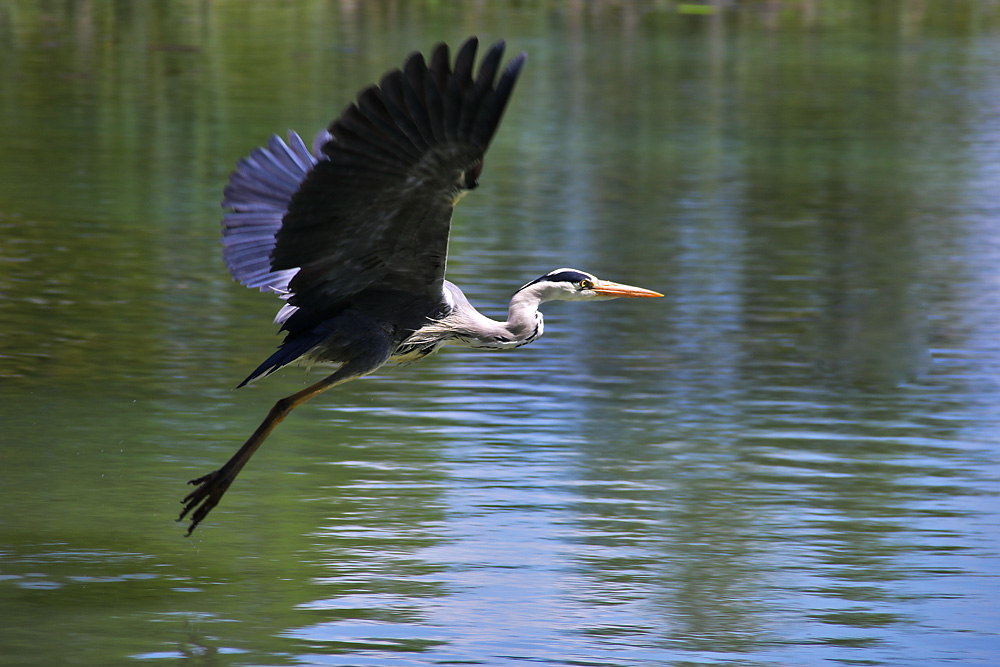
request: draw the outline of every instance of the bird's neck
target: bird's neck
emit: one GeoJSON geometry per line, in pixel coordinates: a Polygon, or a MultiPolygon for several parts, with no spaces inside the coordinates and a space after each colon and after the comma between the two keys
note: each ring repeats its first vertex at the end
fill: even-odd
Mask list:
{"type": "MultiPolygon", "coordinates": [[[[544,300],[533,290],[522,289],[513,296],[510,302],[506,321],[498,321],[484,316],[469,304],[467,308],[461,310],[461,316],[449,323],[447,319],[455,317],[454,313],[445,320],[445,342],[459,346],[490,349],[510,349],[522,346],[533,341],[543,333],[543,318],[538,306],[544,300]]],[[[435,328],[439,325],[430,325],[435,328]]]]}
{"type": "Polygon", "coordinates": [[[529,342],[540,335],[543,324],[542,313],[538,310],[542,300],[531,290],[522,290],[514,294],[510,302],[507,319],[503,326],[512,340],[522,343],[529,342]]]}
{"type": "Polygon", "coordinates": [[[518,291],[511,299],[506,321],[497,321],[482,315],[468,301],[458,288],[446,283],[447,296],[451,312],[440,319],[434,320],[417,330],[405,342],[404,349],[419,348],[423,355],[443,344],[484,349],[511,349],[530,343],[543,333],[543,319],[538,307],[544,300],[538,290],[527,288],[518,291]]]}

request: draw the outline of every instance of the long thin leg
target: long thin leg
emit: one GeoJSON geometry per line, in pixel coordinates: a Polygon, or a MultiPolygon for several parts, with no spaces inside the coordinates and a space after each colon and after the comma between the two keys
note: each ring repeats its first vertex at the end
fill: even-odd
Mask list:
{"type": "Polygon", "coordinates": [[[237,475],[272,431],[294,408],[328,389],[366,374],[378,367],[384,360],[377,364],[350,362],[345,364],[333,374],[301,391],[277,401],[263,421],[242,447],[219,469],[189,482],[197,487],[181,501],[185,506],[177,520],[181,522],[192,509],[191,523],[186,534],[189,536],[198,525],[218,503],[237,475]]]}

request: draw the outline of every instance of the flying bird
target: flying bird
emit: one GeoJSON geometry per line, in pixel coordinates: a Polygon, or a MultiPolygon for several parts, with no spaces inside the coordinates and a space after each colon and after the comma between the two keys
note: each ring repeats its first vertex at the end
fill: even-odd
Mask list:
{"type": "Polygon", "coordinates": [[[427,62],[420,53],[411,54],[400,69],[390,70],[379,83],[361,91],[356,101],[314,139],[310,150],[296,133],[289,131],[287,143],[277,136],[239,161],[224,192],[223,255],[232,277],[247,287],[275,294],[285,302],[274,320],[286,334],[282,344],[238,386],[242,386],[296,361],[333,363],[338,366],[328,377],[278,401],[248,440],[221,468],[189,482],[196,488],[184,498],[179,521],[191,514],[188,536],[203,521],[272,430],[297,406],[336,385],[368,375],[389,362],[413,362],[447,345],[496,350],[517,348],[538,338],[544,330],[539,305],[551,300],[594,301],[624,297],[660,297],[657,292],[602,280],[585,271],[559,268],[523,285],[511,298],[506,320],[498,322],[479,313],[456,285],[444,279],[453,207],[464,194],[478,187],[484,153],[496,130],[527,56],[522,53],[508,62],[498,76],[505,46],[501,40],[488,49],[474,71],[478,41],[474,36],[461,45],[452,63],[447,45],[437,44],[427,62]]]}

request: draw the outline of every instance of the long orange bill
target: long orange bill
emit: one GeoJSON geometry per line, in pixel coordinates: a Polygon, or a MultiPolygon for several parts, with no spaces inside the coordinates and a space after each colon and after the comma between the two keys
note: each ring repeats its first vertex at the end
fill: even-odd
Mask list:
{"type": "Polygon", "coordinates": [[[661,297],[665,295],[651,290],[602,280],[597,283],[593,289],[599,295],[614,297],[661,297]]]}

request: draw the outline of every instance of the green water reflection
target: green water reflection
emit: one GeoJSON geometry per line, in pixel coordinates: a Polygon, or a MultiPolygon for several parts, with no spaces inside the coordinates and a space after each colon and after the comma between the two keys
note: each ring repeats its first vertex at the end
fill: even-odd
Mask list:
{"type": "Polygon", "coordinates": [[[1000,11],[988,2],[603,3],[300,2],[59,3],[15,1],[0,5],[0,660],[13,665],[158,663],[382,665],[551,663],[629,665],[997,664],[1000,660],[996,623],[1000,341],[1000,11]],[[484,311],[497,314],[518,284],[567,264],[668,294],[651,303],[552,304],[543,340],[505,356],[456,351],[346,387],[301,409],[276,433],[193,540],[174,522],[186,481],[224,462],[274,401],[316,377],[294,368],[238,393],[231,388],[273,348],[273,300],[231,283],[217,241],[220,191],[234,162],[273,132],[318,130],[361,88],[411,51],[474,34],[529,52],[528,66],[486,163],[482,189],[459,206],[448,273],[484,311]]]}

